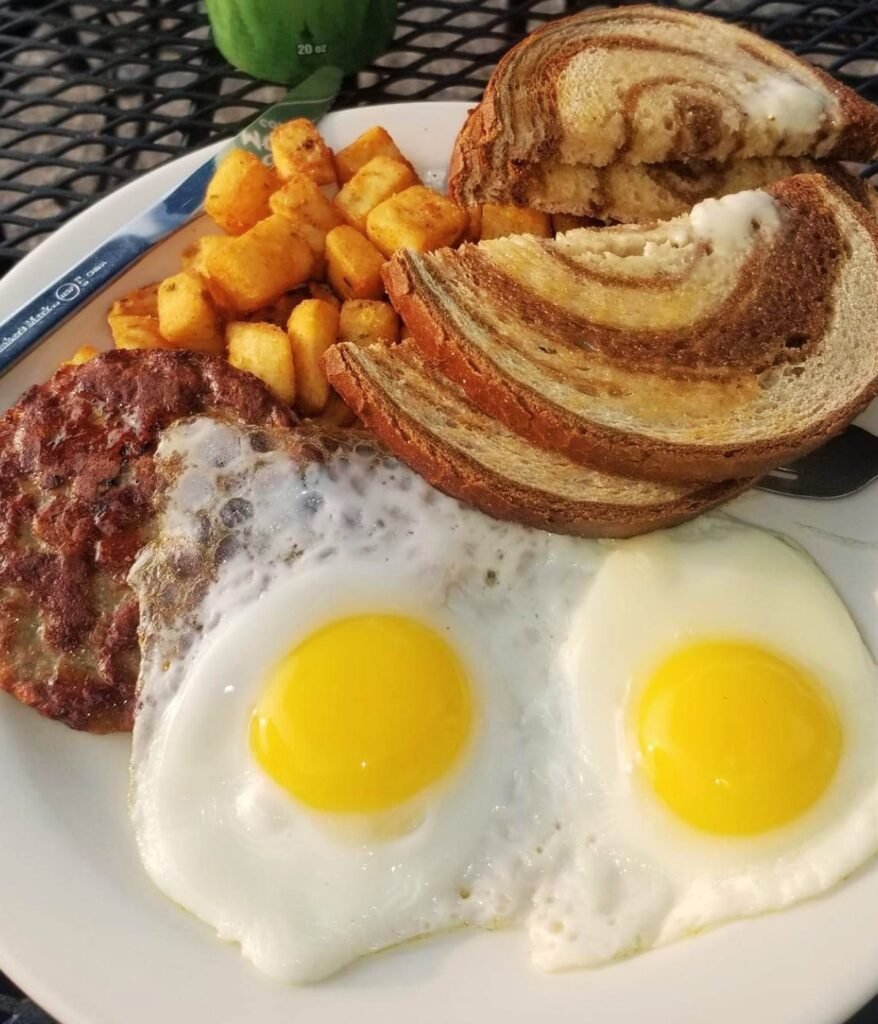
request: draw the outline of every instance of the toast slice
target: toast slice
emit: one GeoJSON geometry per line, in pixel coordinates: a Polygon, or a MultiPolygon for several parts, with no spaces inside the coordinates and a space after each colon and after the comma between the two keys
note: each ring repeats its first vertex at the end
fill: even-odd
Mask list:
{"type": "Polygon", "coordinates": [[[479,103],[459,135],[451,164],[449,187],[452,196],[463,205],[476,205],[492,183],[509,175],[519,163],[539,165],[548,160],[599,167],[618,162],[635,164],[805,155],[825,159],[869,160],[878,151],[878,109],[821,70],[760,37],[725,21],[685,11],[645,5],[585,11],[543,26],[510,50],[498,64],[479,103]]]}
{"type": "Polygon", "coordinates": [[[702,202],[687,215],[658,225],[576,229],[551,240],[521,235],[425,254],[401,250],[384,268],[386,288],[423,355],[464,387],[474,403],[535,443],[609,472],[655,480],[720,480],[757,475],[808,452],[844,427],[878,391],[878,221],[823,175],[799,175],[766,188],[702,202]]]}
{"type": "Polygon", "coordinates": [[[439,489],[495,517],[558,532],[597,537],[624,537],[683,522],[741,492],[752,480],[691,485],[650,483],[588,469],[557,453],[538,449],[523,437],[491,419],[468,400],[463,390],[426,364],[410,341],[397,346],[359,346],[344,342],[328,350],[323,360],[331,383],[389,450],[439,489]]]}
{"type": "Polygon", "coordinates": [[[509,204],[553,214],[566,213],[590,217],[598,221],[622,223],[642,223],[676,217],[705,199],[763,187],[783,178],[802,173],[823,173],[847,191],[861,204],[874,211],[878,205],[878,196],[870,185],[835,161],[817,161],[807,157],[769,157],[727,161],[723,163],[695,161],[689,163],[637,164],[616,163],[604,168],[563,164],[557,160],[548,160],[541,164],[519,164],[508,175],[487,181],[481,196],[481,202],[509,204]]]}

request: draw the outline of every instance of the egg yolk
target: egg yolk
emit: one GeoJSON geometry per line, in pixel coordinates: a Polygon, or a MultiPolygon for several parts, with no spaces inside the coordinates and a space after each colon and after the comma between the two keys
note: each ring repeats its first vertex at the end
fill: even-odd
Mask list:
{"type": "Polygon", "coordinates": [[[400,615],[368,614],[338,620],[312,633],[276,667],[251,717],[249,740],[255,759],[272,778],[307,806],[323,811],[361,813],[384,810],[400,804],[446,775],[464,747],[470,732],[472,715],[470,687],[461,663],[447,642],[424,624],[400,615]]]}
{"type": "Polygon", "coordinates": [[[672,654],[650,675],[635,707],[636,735],[642,765],[658,797],[686,822],[701,829],[727,835],[750,835],[773,829],[800,816],[817,801],[833,777],[840,758],[843,737],[837,713],[813,678],[802,667],[752,643],[708,641],[685,647],[672,654]]]}

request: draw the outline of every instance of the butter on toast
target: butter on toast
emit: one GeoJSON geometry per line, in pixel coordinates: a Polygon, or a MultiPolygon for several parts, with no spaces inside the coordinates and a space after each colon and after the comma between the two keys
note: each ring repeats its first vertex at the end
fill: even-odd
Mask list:
{"type": "Polygon", "coordinates": [[[809,451],[843,428],[878,391],[878,222],[823,175],[799,175],[759,190],[703,201],[687,215],[658,225],[576,229],[551,240],[521,235],[425,254],[401,250],[384,268],[387,291],[425,357],[462,386],[476,405],[535,443],[609,472],[657,480],[722,480],[757,475],[809,451]]]}
{"type": "Polygon", "coordinates": [[[878,151],[878,109],[820,69],[752,33],[724,21],[686,11],[643,5],[586,11],[549,23],[531,34],[504,56],[489,80],[482,102],[472,111],[456,142],[448,184],[453,197],[465,206],[481,203],[491,185],[515,172],[517,166],[556,162],[601,167],[618,162],[630,164],[808,155],[820,159],[869,160],[878,151]]]}
{"type": "Polygon", "coordinates": [[[473,405],[458,386],[424,363],[416,348],[408,340],[399,345],[362,347],[344,342],[328,350],[323,359],[330,381],[352,408],[390,450],[440,490],[469,503],[492,516],[554,531],[587,536],[624,537],[683,522],[741,492],[752,480],[690,485],[652,483],[587,469],[560,454],[539,449],[518,434],[503,427],[473,405]]]}

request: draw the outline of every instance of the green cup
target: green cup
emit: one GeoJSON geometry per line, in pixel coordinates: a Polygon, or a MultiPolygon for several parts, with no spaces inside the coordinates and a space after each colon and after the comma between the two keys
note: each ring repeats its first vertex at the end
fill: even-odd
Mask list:
{"type": "Polygon", "coordinates": [[[293,86],[324,65],[336,66],[345,74],[353,73],[368,64],[387,49],[393,37],[398,0],[205,0],[215,45],[231,64],[255,77],[293,86]]]}

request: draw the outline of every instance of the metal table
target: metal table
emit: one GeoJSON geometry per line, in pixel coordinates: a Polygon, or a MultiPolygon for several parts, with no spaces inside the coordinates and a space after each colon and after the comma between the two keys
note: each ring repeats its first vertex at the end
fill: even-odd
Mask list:
{"type": "MultiPolygon", "coordinates": [[[[211,44],[202,4],[191,0],[0,0],[0,275],[60,225],[96,199],[155,166],[234,131],[282,94],[283,88],[262,84],[231,69],[211,44]]],[[[477,99],[499,56],[522,35],[546,21],[590,4],[581,0],[402,0],[394,49],[345,84],[338,107],[411,99],[477,99]]],[[[878,101],[878,0],[681,0],[673,5],[732,18],[820,64],[871,100],[878,101]]],[[[50,1020],[0,973],[0,1024],[50,1024],[50,1020]]],[[[878,1022],[878,998],[849,1023],[878,1022]]],[[[1,823],[3,841],[14,841],[14,823],[1,823]]]]}

